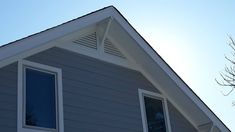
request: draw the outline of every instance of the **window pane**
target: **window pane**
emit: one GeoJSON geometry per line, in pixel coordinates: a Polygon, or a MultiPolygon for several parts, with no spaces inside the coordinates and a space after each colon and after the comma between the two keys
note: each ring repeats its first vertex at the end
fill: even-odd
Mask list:
{"type": "Polygon", "coordinates": [[[55,88],[55,75],[27,68],[26,69],[26,77],[25,75],[26,81],[26,117],[25,124],[30,126],[34,126],[47,128],[51,128],[56,129],[56,109],[55,88]]]}
{"type": "Polygon", "coordinates": [[[147,97],[144,97],[145,106],[146,110],[146,114],[148,127],[148,132],[166,132],[166,130],[164,116],[162,104],[162,101],[160,100],[155,99],[147,97]]]}

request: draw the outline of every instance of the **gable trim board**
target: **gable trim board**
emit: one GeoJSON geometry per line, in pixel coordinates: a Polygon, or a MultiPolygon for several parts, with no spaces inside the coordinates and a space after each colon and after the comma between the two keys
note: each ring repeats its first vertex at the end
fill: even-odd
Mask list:
{"type": "MultiPolygon", "coordinates": [[[[0,48],[0,68],[22,59],[50,48],[56,46],[60,47],[75,37],[84,29],[95,25],[95,27],[104,21],[108,20],[105,30],[101,36],[101,40],[98,40],[99,44],[104,44],[105,38],[109,38],[111,42],[116,43],[116,47],[122,52],[129,62],[125,65],[120,65],[129,68],[138,70],[158,89],[190,122],[196,129],[204,129],[199,127],[209,122],[213,122],[211,128],[218,127],[221,131],[225,132],[230,130],[223,123],[206,105],[190,88],[156,52],[147,42],[130,24],[121,14],[115,7],[109,6],[97,11],[91,13],[68,22],[30,36],[10,43],[0,48]],[[192,101],[197,109],[197,114],[193,115],[186,108],[189,102],[182,102],[184,99],[192,101]],[[159,79],[158,74],[162,75],[161,79],[165,79],[171,83],[167,85],[165,81],[160,84],[155,80],[159,79]],[[118,32],[119,37],[124,37],[123,40],[116,38],[118,32]],[[197,116],[203,117],[203,121],[198,120],[197,116]],[[134,47],[137,51],[130,51],[134,47]],[[168,91],[174,87],[172,93],[168,91]],[[174,95],[174,92],[178,94],[179,95],[174,95]],[[117,32],[113,32],[115,28],[117,32]],[[128,43],[123,42],[128,40],[128,43]],[[121,43],[123,45],[118,45],[121,43]],[[180,96],[180,98],[175,96],[180,96]]],[[[104,61],[109,61],[113,59],[105,59],[104,61]]],[[[110,63],[120,64],[115,61],[110,63]]],[[[104,57],[99,57],[100,60],[104,57]]]]}

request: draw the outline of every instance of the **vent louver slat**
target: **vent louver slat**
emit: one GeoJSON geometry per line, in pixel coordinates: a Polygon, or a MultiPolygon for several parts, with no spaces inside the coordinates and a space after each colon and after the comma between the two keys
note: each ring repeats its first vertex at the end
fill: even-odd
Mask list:
{"type": "Polygon", "coordinates": [[[118,57],[125,58],[125,56],[119,51],[120,50],[116,48],[109,39],[105,39],[104,44],[104,51],[105,53],[113,55],[118,57]]]}
{"type": "Polygon", "coordinates": [[[96,33],[91,33],[93,34],[90,34],[86,36],[82,37],[77,40],[73,41],[73,43],[81,45],[89,48],[96,49],[97,49],[97,44],[96,33]]]}

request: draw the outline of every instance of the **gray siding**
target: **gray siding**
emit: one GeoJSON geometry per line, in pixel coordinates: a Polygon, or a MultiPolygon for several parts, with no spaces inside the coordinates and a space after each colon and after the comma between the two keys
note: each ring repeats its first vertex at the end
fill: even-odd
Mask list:
{"type": "MultiPolygon", "coordinates": [[[[108,63],[92,58],[57,48],[53,48],[27,58],[28,60],[56,67],[61,68],[63,76],[63,89],[64,111],[64,122],[65,132],[75,132],[79,131],[88,132],[142,132],[142,124],[141,117],[138,94],[138,88],[159,93],[159,91],[146,79],[139,72],[108,63]]],[[[0,131],[9,132],[16,132],[17,108],[17,64],[15,63],[0,69],[0,131]]],[[[173,132],[189,132],[196,131],[173,106],[169,103],[170,118],[173,132]]]]}
{"type": "Polygon", "coordinates": [[[16,132],[16,128],[17,110],[17,64],[12,64],[5,67],[1,68],[0,69],[0,131],[5,132],[16,132]]]}
{"type": "Polygon", "coordinates": [[[175,108],[174,107],[170,102],[168,102],[169,116],[170,116],[171,124],[172,132],[179,132],[180,129],[180,132],[197,132],[197,130],[191,125],[189,121],[187,121],[181,113],[175,108]]]}
{"type": "Polygon", "coordinates": [[[63,82],[64,107],[65,129],[66,132],[75,132],[79,131],[88,132],[92,131],[95,132],[142,132],[142,124],[141,117],[138,94],[138,88],[146,89],[151,91],[158,92],[138,71],[131,70],[95,59],[57,48],[53,48],[28,58],[28,60],[56,67],[62,68],[63,82]]]}

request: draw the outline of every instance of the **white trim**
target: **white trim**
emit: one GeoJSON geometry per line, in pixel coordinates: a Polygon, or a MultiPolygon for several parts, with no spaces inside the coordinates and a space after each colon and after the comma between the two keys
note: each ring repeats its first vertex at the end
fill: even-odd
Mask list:
{"type": "Polygon", "coordinates": [[[64,128],[63,107],[63,103],[62,84],[62,70],[58,68],[52,67],[50,66],[37,63],[24,60],[19,60],[18,63],[18,80],[17,107],[17,132],[51,132],[64,132],[64,128]],[[34,129],[37,127],[30,128],[32,127],[22,127],[24,126],[23,119],[24,121],[23,110],[24,105],[23,82],[24,66],[34,68],[43,72],[46,71],[52,72],[56,74],[57,84],[57,96],[56,94],[57,100],[57,105],[56,109],[57,113],[57,130],[51,129],[43,129],[45,128],[34,129]]]}
{"type": "MultiPolygon", "coordinates": [[[[118,48],[120,51],[126,58],[123,58],[108,54],[104,52],[104,42],[105,38],[109,38],[108,31],[109,33],[109,29],[114,18],[110,17],[106,25],[104,30],[104,34],[103,34],[98,31],[98,27],[94,28],[95,27],[87,27],[77,32],[75,32],[72,34],[70,35],[74,37],[72,37],[68,36],[58,40],[56,41],[60,43],[54,46],[67,50],[77,53],[95,58],[100,60],[114,64],[125,67],[125,68],[132,69],[136,70],[136,67],[130,63],[128,59],[125,55],[124,51],[123,51],[118,48]],[[70,40],[78,39],[94,32],[96,32],[97,42],[97,49],[94,49],[90,48],[80,45],[75,44],[70,40]],[[102,38],[98,37],[101,36],[102,36],[102,38]],[[101,40],[102,42],[102,43],[100,42],[101,40]]],[[[115,46],[116,47],[118,47],[116,43],[111,40],[115,46]]]]}
{"type": "Polygon", "coordinates": [[[146,72],[143,68],[139,68],[139,69],[144,76],[157,88],[158,88],[158,89],[162,94],[166,96],[166,97],[173,105],[189,122],[194,128],[198,130],[198,127],[196,123],[195,125],[195,122],[189,117],[190,116],[186,114],[182,108],[183,107],[181,107],[177,104],[176,100],[173,100],[172,97],[168,96],[168,95],[165,91],[161,90],[163,89],[153,78],[150,74],[146,72]]]}
{"type": "MultiPolygon", "coordinates": [[[[30,49],[25,52],[24,52],[14,55],[11,56],[3,59],[4,60],[0,60],[1,61],[0,66],[0,68],[10,64],[19,60],[25,58],[29,56],[45,50],[50,48],[56,45],[57,44],[59,43],[55,41],[56,42],[50,42],[45,45],[42,45],[42,46],[30,49]]],[[[1,49],[0,52],[1,54],[1,49]]]]}
{"type": "MultiPolygon", "coordinates": [[[[120,50],[120,52],[121,50],[124,54],[126,58],[127,56],[128,60],[132,66],[133,67],[137,70],[141,72],[155,87],[155,88],[159,88],[158,89],[172,104],[190,123],[195,129],[198,129],[197,123],[196,125],[195,123],[184,111],[176,102],[177,100],[172,99],[172,96],[170,96],[163,90],[164,88],[160,85],[158,83],[154,77],[153,77],[151,73],[147,72],[143,66],[139,64],[138,64],[137,60],[134,59],[132,55],[131,57],[127,52],[126,49],[122,49],[124,48],[117,44],[114,46],[117,46],[120,50]]],[[[115,39],[109,36],[108,36],[111,41],[115,43],[118,43],[115,39]]],[[[158,76],[159,76],[159,74],[155,74],[158,76]]]]}
{"type": "Polygon", "coordinates": [[[57,47],[67,50],[77,53],[88,56],[101,60],[107,62],[115,64],[121,66],[131,69],[137,69],[134,66],[129,63],[127,59],[125,59],[118,57],[107,54],[102,52],[98,52],[97,50],[91,49],[78,45],[74,45],[74,43],[70,42],[72,43],[67,43],[63,45],[58,45],[57,47]]]}
{"type": "Polygon", "coordinates": [[[167,102],[166,98],[162,95],[157,93],[152,92],[141,89],[138,89],[139,96],[140,106],[142,121],[143,126],[143,130],[144,132],[148,132],[147,123],[146,114],[144,100],[144,96],[146,96],[152,98],[161,100],[163,105],[163,109],[166,126],[167,132],[171,132],[170,118],[169,115],[168,109],[167,102]]]}
{"type": "MultiPolygon", "coordinates": [[[[229,131],[225,126],[208,108],[190,89],[182,80],[182,79],[178,77],[176,73],[174,73],[172,69],[157,55],[154,51],[146,42],[126,21],[118,12],[114,12],[113,15],[113,16],[117,21],[125,30],[139,45],[155,62],[156,63],[162,68],[177,85],[180,89],[182,91],[201,109],[209,118],[210,120],[214,122],[214,124],[222,130],[226,132],[229,131]]],[[[197,128],[196,124],[190,119],[190,122],[197,128]]],[[[181,113],[182,112],[184,111],[180,109],[181,113]]],[[[173,102],[173,100],[170,101],[173,102]]],[[[189,119],[188,117],[187,119],[189,119]]],[[[186,116],[187,118],[187,115],[186,116]]]]}
{"type": "Polygon", "coordinates": [[[214,128],[214,124],[213,124],[210,130],[210,132],[213,132],[214,128]]]}
{"type": "MultiPolygon", "coordinates": [[[[101,21],[106,19],[111,16],[116,20],[125,31],[129,34],[131,38],[136,41],[139,46],[153,59],[155,63],[161,67],[176,84],[179,88],[179,90],[183,91],[198,107],[201,110],[205,113],[207,117],[209,117],[211,121],[213,121],[215,126],[219,127],[223,131],[230,131],[226,127],[207,107],[190,89],[172,70],[148,45],[144,40],[126,21],[115,9],[114,7],[110,7],[80,18],[79,19],[59,26],[43,32],[18,41],[14,42],[9,45],[0,48],[0,68],[14,62],[18,60],[47,49],[54,46],[59,45],[58,39],[65,37],[63,36],[68,36],[74,33],[83,29],[83,28],[91,26],[101,21]]],[[[186,111],[184,108],[179,108],[182,106],[177,106],[180,112],[186,116],[195,127],[201,124],[197,124],[192,120],[193,118],[183,112],[186,111]]],[[[177,105],[177,101],[175,101],[173,97],[169,96],[162,90],[160,91],[170,100],[173,105],[177,105]]],[[[140,68],[142,73],[146,76],[151,76],[147,78],[151,78],[153,80],[150,82],[157,82],[148,72],[143,72],[145,67],[140,68]]]]}
{"type": "MultiPolygon", "coordinates": [[[[9,45],[0,48],[0,59],[1,63],[0,64],[0,68],[16,61],[19,59],[22,59],[21,56],[23,54],[27,51],[46,45],[51,42],[63,37],[69,35],[86,27],[90,26],[107,18],[113,13],[114,9],[112,8],[108,8],[101,10],[98,12],[89,14],[89,15],[81,17],[79,19],[71,21],[65,24],[62,24],[58,26],[42,32],[20,40],[13,42],[9,45]]],[[[30,52],[30,54],[27,53],[26,57],[39,52],[36,49],[34,52],[30,52]]],[[[58,44],[57,41],[54,46],[58,44]]]]}
{"type": "Polygon", "coordinates": [[[94,26],[83,28],[83,29],[73,33],[68,36],[66,36],[62,39],[56,41],[60,43],[54,46],[67,50],[77,53],[92,57],[100,60],[104,61],[121,66],[126,67],[124,68],[132,69],[136,70],[136,67],[130,63],[128,59],[125,55],[124,51],[123,51],[117,47],[118,44],[115,44],[115,42],[111,40],[111,41],[120,51],[126,58],[123,58],[105,53],[104,50],[104,42],[107,37],[109,39],[110,37],[108,33],[109,31],[114,18],[111,16],[107,18],[107,24],[103,27],[101,25],[97,24],[95,28],[94,26]],[[93,33],[96,32],[97,45],[97,49],[94,49],[90,48],[80,45],[75,44],[70,40],[78,39],[84,37],[89,34],[93,33]],[[104,33],[99,32],[100,27],[101,28],[103,28],[104,32],[104,33]]]}
{"type": "Polygon", "coordinates": [[[100,45],[102,46],[99,46],[103,48],[105,39],[109,31],[111,23],[112,23],[113,19],[113,17],[110,17],[105,30],[104,34],[102,38],[101,43],[100,45]]]}

